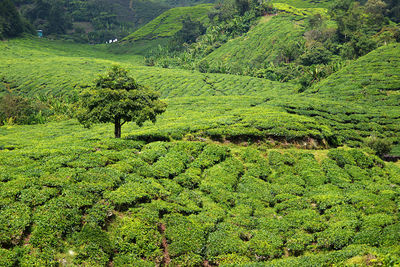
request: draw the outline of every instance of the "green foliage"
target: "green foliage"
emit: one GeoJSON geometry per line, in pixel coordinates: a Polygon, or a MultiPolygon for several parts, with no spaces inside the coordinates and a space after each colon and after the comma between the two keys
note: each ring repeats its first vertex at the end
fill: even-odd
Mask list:
{"type": "Polygon", "coordinates": [[[25,232],[25,230],[31,222],[31,210],[27,205],[17,202],[1,209],[0,218],[0,244],[5,247],[15,245],[17,245],[21,242],[25,232]]]}
{"type": "Polygon", "coordinates": [[[234,74],[238,73],[248,75],[253,68],[260,69],[271,62],[276,62],[283,61],[287,62],[291,61],[297,57],[296,52],[291,56],[289,52],[283,53],[284,46],[288,46],[288,50],[296,47],[295,44],[301,42],[302,31],[300,27],[293,24],[291,16],[277,16],[275,17],[263,17],[253,29],[243,36],[226,43],[207,56],[202,62],[207,62],[209,72],[222,72],[234,74]],[[227,71],[222,71],[223,67],[227,71]]]}
{"type": "Polygon", "coordinates": [[[77,232],[71,237],[76,248],[77,249],[72,252],[76,253],[76,257],[74,259],[74,263],[79,265],[83,264],[92,265],[106,265],[109,260],[109,254],[111,253],[112,247],[110,240],[107,233],[103,231],[100,227],[96,226],[91,226],[86,224],[82,228],[80,232],[77,232]]]}
{"type": "Polygon", "coordinates": [[[198,37],[203,34],[204,34],[206,29],[202,23],[198,21],[193,21],[189,16],[182,21],[182,28],[177,32],[174,35],[170,45],[173,49],[177,49],[184,44],[189,44],[195,42],[198,37]]]}
{"type": "Polygon", "coordinates": [[[367,146],[374,150],[376,154],[377,155],[381,157],[387,154],[391,151],[392,147],[392,143],[388,140],[380,139],[375,136],[369,136],[371,137],[367,138],[365,142],[367,146]]]}
{"type": "Polygon", "coordinates": [[[19,13],[14,4],[11,0],[3,0],[0,4],[0,39],[12,37],[15,37],[21,34],[25,29],[24,30],[24,25],[19,13]]]}
{"type": "Polygon", "coordinates": [[[171,263],[195,266],[206,260],[213,264],[248,264],[252,262],[267,263],[277,260],[291,263],[309,260],[321,264],[342,263],[354,257],[369,253],[380,259],[380,251],[396,252],[392,244],[398,242],[398,208],[397,197],[399,193],[398,167],[393,164],[386,166],[375,157],[357,149],[332,149],[327,152],[328,158],[320,162],[315,159],[321,151],[297,152],[293,150],[268,152],[265,159],[265,152],[253,147],[230,146],[189,141],[142,143],[130,140],[98,139],[107,130],[97,126],[90,130],[79,130],[76,135],[65,135],[67,127],[80,127],[76,124],[53,123],[51,128],[37,124],[35,132],[42,136],[32,136],[32,131],[26,126],[15,126],[9,129],[2,128],[7,134],[1,136],[0,140],[22,148],[12,150],[4,149],[0,151],[0,207],[1,211],[0,234],[2,259],[9,265],[14,264],[14,257],[22,264],[40,263],[49,266],[62,259],[69,264],[105,265],[111,258],[115,264],[149,266],[163,260],[163,242],[167,242],[171,263]],[[117,171],[114,165],[123,163],[132,167],[126,172],[117,171]],[[367,244],[376,250],[359,247],[350,250],[350,246],[367,244]],[[317,253],[320,258],[307,258],[312,253],[317,253]],[[30,137],[23,136],[24,130],[30,137]],[[35,145],[29,144],[35,139],[35,145]]]}
{"type": "Polygon", "coordinates": [[[32,100],[19,96],[8,93],[0,97],[0,125],[7,124],[33,124],[44,123],[51,113],[48,107],[44,104],[37,100],[32,100]]]}
{"type": "MultiPolygon", "coordinates": [[[[396,90],[396,45],[390,45],[373,52],[341,70],[343,74],[356,69],[351,78],[360,88],[350,87],[337,76],[338,81],[331,79],[316,93],[313,89],[297,95],[295,86],[256,78],[135,66],[128,60],[137,58],[105,54],[101,47],[89,48],[77,45],[66,45],[63,52],[59,43],[17,39],[1,44],[1,80],[20,93],[56,92],[62,97],[79,83],[84,87],[94,75],[113,62],[122,62],[125,68],[136,72],[140,83],[154,86],[169,103],[169,109],[158,117],[157,124],[145,123],[141,129],[133,123],[124,126],[130,138],[115,140],[111,137],[111,124],[94,125],[90,130],[84,129],[74,120],[51,122],[45,125],[0,126],[0,265],[84,265],[147,266],[162,265],[169,256],[171,265],[194,266],[209,264],[255,266],[310,266],[366,264],[372,259],[381,265],[398,263],[400,171],[398,165],[385,163],[367,149],[328,148],[342,144],[358,146],[373,132],[380,138],[398,142],[398,104],[396,90]],[[386,68],[391,76],[379,81],[391,83],[386,96],[371,93],[370,97],[362,97],[374,85],[372,72],[379,73],[378,67],[386,68]],[[349,92],[327,92],[327,85],[338,91],[341,83],[349,92]],[[61,75],[61,68],[70,75],[61,75]],[[69,54],[76,49],[74,57],[69,54]]],[[[281,9],[299,18],[316,11],[282,5],[281,9]]],[[[229,29],[240,29],[240,18],[229,29]]],[[[308,1],[290,1],[306,5],[308,1]]],[[[278,15],[266,23],[279,19],[278,15]]]]}
{"type": "Polygon", "coordinates": [[[159,95],[155,92],[138,85],[135,80],[127,75],[127,71],[120,67],[115,66],[106,74],[97,78],[93,88],[83,91],[80,96],[80,101],[78,105],[77,117],[79,121],[87,127],[94,123],[114,122],[115,130],[115,138],[121,138],[121,126],[129,121],[134,121],[139,127],[147,120],[151,120],[154,124],[157,115],[164,112],[166,108],[166,104],[158,100],[159,95]]]}
{"type": "Polygon", "coordinates": [[[133,33],[124,38],[123,41],[128,42],[133,42],[145,39],[165,38],[169,38],[174,36],[178,32],[182,29],[186,17],[189,16],[192,20],[199,21],[205,21],[207,17],[207,12],[211,9],[212,5],[207,4],[203,4],[192,7],[177,7],[169,10],[165,12],[150,22],[133,33]]]}

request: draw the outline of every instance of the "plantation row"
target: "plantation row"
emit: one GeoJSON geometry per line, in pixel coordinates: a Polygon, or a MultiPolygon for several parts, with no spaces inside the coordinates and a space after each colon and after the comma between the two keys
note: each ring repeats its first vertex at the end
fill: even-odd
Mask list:
{"type": "MultiPolygon", "coordinates": [[[[352,146],[358,146],[363,143],[365,138],[373,135],[399,145],[399,100],[398,90],[397,59],[398,45],[392,45],[383,47],[356,61],[303,94],[296,93],[297,87],[289,83],[284,84],[263,79],[242,76],[193,72],[193,71],[148,67],[128,64],[128,59],[118,55],[108,54],[100,47],[92,48],[70,44],[62,50],[59,43],[25,39],[2,42],[4,60],[0,63],[1,73],[3,81],[0,85],[4,93],[10,88],[14,93],[47,99],[56,100],[52,95],[58,95],[59,103],[68,94],[74,102],[81,88],[90,85],[96,74],[103,72],[113,63],[120,63],[130,71],[137,81],[159,91],[169,104],[167,111],[155,125],[146,124],[142,129],[132,126],[126,126],[129,138],[151,141],[208,138],[219,141],[246,142],[266,141],[274,145],[276,141],[283,143],[287,142],[310,148],[348,144],[352,146]],[[76,57],[71,57],[69,52],[76,48],[76,57]],[[344,81],[338,75],[346,76],[350,82],[344,81]],[[342,87],[346,87],[347,91],[342,91],[342,87]],[[366,68],[366,62],[371,62],[366,68]]],[[[51,103],[55,113],[64,112],[67,117],[73,113],[59,107],[58,103],[51,103]]],[[[140,56],[131,56],[130,60],[140,63],[140,56]]]]}
{"type": "Polygon", "coordinates": [[[61,264],[83,265],[130,265],[151,266],[170,260],[171,265],[197,266],[206,261],[210,264],[253,263],[268,261],[270,265],[321,265],[337,263],[355,263],[366,264],[371,257],[381,264],[399,263],[400,253],[396,245],[400,242],[400,225],[398,212],[400,188],[400,169],[360,150],[335,149],[315,154],[291,151],[269,151],[264,155],[258,149],[233,146],[229,147],[201,142],[156,142],[147,144],[142,141],[120,140],[104,138],[99,131],[65,135],[65,129],[39,125],[32,129],[18,126],[19,135],[12,136],[13,128],[1,130],[1,139],[12,151],[3,147],[0,151],[0,266],[56,265],[61,264]],[[24,140],[24,136],[34,133],[31,137],[24,140]]]}
{"type": "Polygon", "coordinates": [[[378,107],[387,106],[391,108],[396,109],[400,100],[400,91],[399,87],[400,81],[400,77],[398,73],[398,68],[400,64],[400,44],[396,43],[381,47],[362,57],[350,65],[333,74],[310,89],[309,95],[317,93],[319,97],[328,98],[343,101],[348,101],[364,103],[368,101],[368,106],[374,106],[378,107]]]}
{"type": "Polygon", "coordinates": [[[341,101],[328,101],[313,97],[298,97],[300,98],[284,99],[278,99],[269,103],[272,105],[277,105],[285,108],[287,112],[305,116],[312,118],[320,124],[328,127],[337,138],[339,144],[347,144],[351,146],[356,146],[363,142],[364,138],[372,135],[389,140],[395,143],[400,143],[399,129],[400,121],[400,109],[397,107],[369,107],[366,105],[341,101]]]}
{"type": "Polygon", "coordinates": [[[159,91],[163,97],[187,96],[196,95],[233,95],[256,94],[274,89],[281,91],[291,90],[293,86],[256,78],[230,75],[210,74],[202,74],[197,72],[149,67],[125,63],[130,59],[137,63],[141,63],[139,56],[134,56],[124,59],[120,56],[111,54],[107,60],[107,54],[100,50],[99,56],[95,58],[96,50],[92,51],[89,47],[77,54],[83,56],[71,56],[71,54],[60,52],[60,47],[58,43],[51,43],[47,49],[42,49],[42,42],[35,40],[11,40],[0,44],[0,54],[3,59],[0,64],[1,81],[8,83],[13,90],[31,96],[48,94],[62,96],[75,93],[81,87],[85,87],[92,83],[94,76],[106,70],[113,64],[120,64],[130,70],[134,78],[139,82],[159,91]]]}
{"type": "Polygon", "coordinates": [[[154,39],[161,38],[166,38],[171,37],[178,31],[182,28],[182,20],[185,16],[189,16],[193,19],[198,20],[205,21],[207,17],[207,13],[209,12],[213,5],[209,4],[204,4],[191,7],[179,7],[173,8],[163,13],[159,16],[150,22],[133,33],[129,35],[122,40],[124,42],[134,42],[140,40],[154,39]]]}

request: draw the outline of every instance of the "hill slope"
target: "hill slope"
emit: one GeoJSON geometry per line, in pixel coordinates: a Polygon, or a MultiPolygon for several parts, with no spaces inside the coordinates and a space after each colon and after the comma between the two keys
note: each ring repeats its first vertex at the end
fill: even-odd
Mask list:
{"type": "Polygon", "coordinates": [[[318,91],[318,95],[326,98],[349,101],[368,101],[370,105],[379,106],[398,106],[400,102],[400,76],[399,72],[400,62],[400,44],[396,43],[381,47],[360,58],[348,66],[330,76],[326,79],[315,85],[309,94],[314,94],[318,91]]]}
{"type": "Polygon", "coordinates": [[[60,262],[72,266],[86,265],[93,266],[116,265],[152,266],[165,261],[174,266],[200,265],[204,264],[246,266],[313,266],[357,264],[366,265],[372,257],[377,263],[398,262],[399,256],[398,245],[400,241],[398,198],[400,194],[400,169],[392,164],[386,164],[376,157],[356,149],[334,149],[327,151],[270,150],[215,144],[208,142],[144,142],[106,138],[112,134],[111,125],[98,125],[91,129],[84,129],[72,120],[44,125],[0,127],[0,264],[4,266],[39,264],[45,266],[56,265],[60,262]]]}
{"type": "Polygon", "coordinates": [[[367,137],[373,133],[379,137],[387,138],[399,144],[400,140],[399,132],[400,128],[399,107],[390,102],[399,96],[392,94],[388,101],[376,102],[382,105],[373,104],[369,101],[348,102],[340,100],[340,96],[334,96],[312,93],[296,94],[296,87],[289,83],[285,84],[257,78],[233,75],[200,73],[191,71],[140,66],[140,57],[126,58],[125,56],[108,54],[99,47],[94,47],[71,45],[69,47],[57,42],[48,42],[44,40],[29,40],[23,39],[1,43],[2,59],[0,69],[3,91],[9,86],[14,92],[31,96],[39,95],[76,96],[77,91],[91,83],[93,77],[113,64],[118,63],[126,67],[139,82],[160,91],[162,97],[170,99],[170,108],[158,125],[135,133],[149,136],[161,131],[164,137],[177,132],[176,138],[181,139],[186,133],[194,133],[207,137],[218,139],[244,140],[249,139],[253,140],[269,138],[293,142],[306,141],[305,146],[310,145],[307,138],[316,139],[323,143],[358,145],[367,137]],[[225,104],[207,96],[228,96],[229,101],[225,104]],[[249,97],[243,106],[235,104],[243,96],[249,97]],[[203,104],[192,110],[192,105],[197,101],[203,104]],[[301,116],[286,116],[284,111],[301,116]],[[184,96],[194,99],[176,99],[184,96]],[[229,96],[241,96],[237,98],[229,98],[229,96]],[[208,106],[215,107],[210,110],[208,106]],[[196,98],[202,96],[207,98],[196,98]],[[196,118],[194,122],[191,118],[196,118]]]}
{"type": "Polygon", "coordinates": [[[274,0],[271,2],[276,3],[282,3],[299,8],[317,8],[315,7],[322,8],[327,8],[331,5],[333,1],[331,0],[274,0]]]}
{"type": "Polygon", "coordinates": [[[204,4],[191,7],[181,7],[173,8],[165,12],[138,30],[124,38],[123,41],[132,42],[142,40],[150,40],[160,38],[164,38],[171,37],[178,31],[182,28],[182,20],[185,16],[189,16],[195,20],[206,20],[208,11],[213,7],[209,4],[204,4]]]}
{"type": "Polygon", "coordinates": [[[263,17],[257,25],[246,34],[242,36],[229,41],[204,58],[204,61],[214,65],[224,65],[232,69],[239,68],[259,68],[267,63],[277,61],[281,56],[281,47],[290,42],[297,42],[302,38],[303,28],[299,25],[294,23],[294,18],[290,16],[280,15],[276,16],[271,16],[263,17]]]}

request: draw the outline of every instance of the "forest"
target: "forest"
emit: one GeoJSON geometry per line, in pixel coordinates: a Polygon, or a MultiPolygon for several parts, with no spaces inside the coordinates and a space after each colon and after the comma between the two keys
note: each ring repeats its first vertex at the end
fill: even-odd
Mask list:
{"type": "Polygon", "coordinates": [[[215,1],[181,0],[87,0],[0,0],[0,266],[378,266],[399,266],[400,260],[400,2],[395,0],[221,0],[215,1]]]}

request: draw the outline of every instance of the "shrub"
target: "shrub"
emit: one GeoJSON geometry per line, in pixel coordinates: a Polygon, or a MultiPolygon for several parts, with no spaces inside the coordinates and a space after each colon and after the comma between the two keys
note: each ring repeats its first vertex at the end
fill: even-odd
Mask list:
{"type": "Polygon", "coordinates": [[[24,234],[25,230],[31,222],[31,210],[27,205],[17,202],[7,207],[1,209],[0,214],[0,243],[4,246],[10,246],[19,244],[24,234]]]}
{"type": "Polygon", "coordinates": [[[21,202],[23,202],[31,206],[36,206],[44,204],[45,202],[53,197],[57,196],[59,194],[59,190],[57,188],[41,187],[43,188],[32,186],[29,188],[23,189],[21,192],[20,196],[21,202]]]}
{"type": "Polygon", "coordinates": [[[392,143],[388,140],[378,138],[375,136],[370,136],[365,140],[365,144],[372,149],[373,149],[378,156],[381,157],[385,155],[390,152],[392,147],[392,143]]]}
{"type": "Polygon", "coordinates": [[[202,173],[200,168],[191,167],[191,168],[186,169],[185,172],[181,174],[174,178],[174,180],[182,186],[191,189],[193,189],[197,187],[201,181],[201,173],[202,173]]]}
{"type": "Polygon", "coordinates": [[[139,157],[149,163],[152,163],[162,156],[166,154],[168,149],[170,145],[168,143],[164,142],[153,142],[143,147],[139,155],[141,155],[139,157]]]}
{"type": "Polygon", "coordinates": [[[320,247],[327,248],[340,249],[351,244],[356,233],[355,230],[355,225],[351,223],[347,222],[338,222],[334,223],[331,223],[326,230],[317,234],[317,242],[320,247]]]}
{"type": "Polygon", "coordinates": [[[72,242],[75,246],[75,251],[77,254],[74,259],[74,263],[80,265],[88,265],[95,266],[93,265],[104,266],[109,262],[109,258],[112,251],[111,243],[107,233],[100,229],[100,227],[86,224],[82,228],[80,232],[75,232],[72,238],[72,242]]]}
{"type": "Polygon", "coordinates": [[[321,45],[315,45],[308,48],[305,52],[305,53],[300,56],[300,60],[303,65],[308,66],[314,65],[317,64],[326,64],[330,62],[331,61],[332,53],[328,50],[321,45]]]}
{"type": "Polygon", "coordinates": [[[246,174],[246,175],[241,178],[239,183],[237,187],[237,192],[243,194],[247,197],[251,198],[258,199],[264,203],[264,204],[268,205],[273,202],[273,195],[270,188],[270,184],[265,182],[265,181],[255,178],[246,174]]]}
{"type": "Polygon", "coordinates": [[[212,258],[219,255],[234,253],[243,254],[246,252],[247,248],[246,244],[240,237],[241,228],[237,226],[231,224],[223,223],[219,223],[215,231],[209,234],[208,239],[206,245],[206,254],[208,258],[212,258]]]}
{"type": "Polygon", "coordinates": [[[289,236],[286,242],[286,246],[289,251],[291,255],[297,255],[305,250],[306,246],[310,245],[314,239],[313,235],[306,232],[305,231],[297,230],[295,233],[289,236]]]}
{"type": "Polygon", "coordinates": [[[186,217],[179,214],[171,214],[164,217],[166,230],[165,231],[166,237],[169,242],[169,252],[172,257],[182,256],[188,254],[200,255],[205,244],[206,233],[204,228],[204,224],[195,219],[195,217],[186,217]]]}
{"type": "Polygon", "coordinates": [[[157,162],[153,164],[153,168],[154,174],[157,178],[169,178],[171,179],[176,176],[182,172],[183,172],[190,160],[190,159],[189,155],[187,155],[181,152],[174,151],[170,151],[165,155],[160,158],[157,162]]]}
{"type": "Polygon", "coordinates": [[[196,159],[191,165],[191,166],[196,167],[203,169],[204,169],[224,160],[228,155],[230,149],[223,146],[221,146],[210,144],[205,147],[203,151],[196,159]]]}
{"type": "Polygon", "coordinates": [[[148,211],[139,211],[134,213],[129,216],[117,217],[115,221],[110,226],[109,234],[114,248],[119,256],[121,261],[137,261],[141,259],[153,261],[160,256],[162,252],[160,248],[161,246],[161,235],[157,229],[157,225],[151,218],[147,217],[153,215],[147,213],[148,211]]]}
{"type": "Polygon", "coordinates": [[[104,227],[106,222],[107,218],[110,218],[113,214],[112,209],[113,211],[113,207],[109,202],[103,201],[99,201],[86,211],[86,215],[84,217],[84,222],[88,224],[88,225],[104,227]]]}
{"type": "Polygon", "coordinates": [[[322,170],[322,169],[318,163],[315,159],[313,155],[304,155],[295,165],[295,169],[296,171],[299,175],[308,185],[315,186],[324,184],[326,182],[326,178],[322,170]]]}
{"type": "Polygon", "coordinates": [[[262,230],[257,230],[252,232],[253,237],[251,239],[248,243],[248,255],[257,258],[261,258],[265,260],[281,256],[283,253],[282,246],[283,248],[283,241],[280,236],[270,232],[262,230]]]}
{"type": "Polygon", "coordinates": [[[147,202],[151,201],[152,198],[161,197],[167,194],[163,186],[156,182],[157,181],[149,179],[139,182],[129,182],[124,184],[115,191],[107,192],[103,196],[108,199],[120,209],[124,209],[128,207],[133,206],[140,203],[147,202]]]}
{"type": "Polygon", "coordinates": [[[328,152],[328,157],[336,161],[337,165],[342,168],[347,164],[350,165],[356,165],[356,163],[354,159],[351,154],[347,151],[343,149],[333,149],[328,152]]]}
{"type": "Polygon", "coordinates": [[[59,240],[78,229],[81,221],[81,212],[78,208],[70,206],[62,196],[51,200],[44,205],[36,209],[33,215],[34,226],[32,228],[32,234],[29,242],[36,247],[41,248],[56,248],[62,245],[59,240]]]}
{"type": "Polygon", "coordinates": [[[50,112],[43,103],[25,98],[20,96],[16,96],[9,93],[1,97],[0,98],[0,125],[3,125],[5,121],[13,121],[18,124],[32,124],[43,123],[46,121],[46,117],[50,115],[50,112]]]}
{"type": "Polygon", "coordinates": [[[15,266],[17,261],[17,256],[16,251],[0,248],[0,266],[9,267],[15,266]]]}

